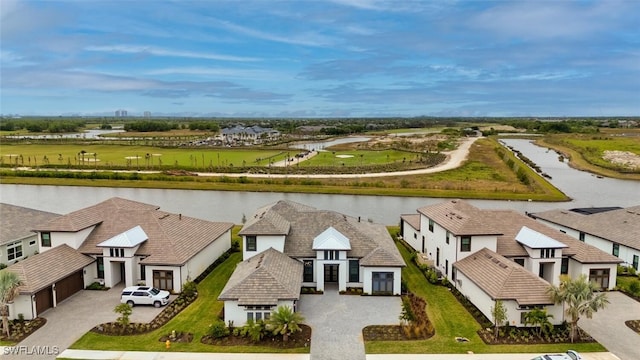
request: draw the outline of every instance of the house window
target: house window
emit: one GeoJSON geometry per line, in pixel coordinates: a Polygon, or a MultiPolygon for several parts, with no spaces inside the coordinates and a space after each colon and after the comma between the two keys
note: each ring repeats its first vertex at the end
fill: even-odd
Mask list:
{"type": "Polygon", "coordinates": [[[446,235],[446,244],[449,244],[450,242],[450,234],[447,230],[446,235]]]}
{"type": "Polygon", "coordinates": [[[449,264],[448,260],[445,260],[445,277],[448,276],[448,270],[449,264]]]}
{"type": "Polygon", "coordinates": [[[565,233],[566,235],[566,231],[564,230],[558,230],[562,233],[565,233]]]}
{"type": "Polygon", "coordinates": [[[471,237],[469,236],[462,236],[461,238],[461,242],[460,251],[463,252],[467,252],[471,251],[471,237]]]}
{"type": "Polygon", "coordinates": [[[97,277],[101,279],[104,279],[104,261],[103,257],[97,257],[96,266],[97,264],[97,277]]]}
{"type": "Polygon", "coordinates": [[[41,246],[44,247],[51,247],[51,236],[50,232],[42,232],[41,235],[41,246]]]}
{"type": "Polygon", "coordinates": [[[253,321],[254,319],[254,313],[252,312],[247,312],[247,321],[253,321]]]}
{"type": "Polygon", "coordinates": [[[17,259],[22,258],[23,254],[22,246],[22,242],[18,241],[7,245],[7,257],[9,261],[11,261],[17,259]]]}
{"type": "Polygon", "coordinates": [[[146,280],[146,269],[145,265],[140,265],[140,276],[141,280],[146,280]]]}
{"type": "Polygon", "coordinates": [[[305,282],[313,282],[314,280],[314,262],[311,260],[304,260],[303,265],[304,265],[303,280],[305,282]]]}
{"type": "Polygon", "coordinates": [[[30,246],[35,246],[37,242],[36,240],[33,240],[29,241],[29,246],[32,247],[30,246]]]}
{"type": "Polygon", "coordinates": [[[359,261],[357,260],[349,260],[349,282],[359,282],[359,261]]]}
{"type": "Polygon", "coordinates": [[[555,249],[541,249],[541,258],[551,258],[555,257],[555,249]]]}
{"type": "Polygon", "coordinates": [[[614,243],[613,246],[612,254],[617,257],[619,256],[619,249],[620,245],[616,243],[614,243]]]}
{"type": "Polygon", "coordinates": [[[516,258],[518,259],[514,259],[514,262],[518,264],[523,267],[524,267],[525,261],[525,259],[521,258],[516,258]]]}
{"type": "Polygon", "coordinates": [[[589,275],[589,281],[595,284],[595,285],[601,289],[608,289],[609,283],[609,269],[591,269],[589,275]]]}
{"type": "Polygon", "coordinates": [[[637,255],[633,255],[633,261],[632,266],[637,270],[639,270],[639,256],[637,255]]]}
{"type": "Polygon", "coordinates": [[[417,239],[417,233],[414,233],[414,239],[417,239]]]}
{"type": "Polygon", "coordinates": [[[122,248],[110,248],[110,256],[113,257],[124,257],[124,249],[122,248]]]}
{"type": "Polygon", "coordinates": [[[436,250],[436,267],[439,267],[440,263],[440,250],[438,247],[436,250]]]}
{"type": "Polygon", "coordinates": [[[561,274],[568,274],[569,260],[567,257],[563,257],[561,263],[561,274]]]}
{"type": "Polygon", "coordinates": [[[249,251],[257,251],[257,240],[256,236],[246,236],[246,250],[249,251]]]}
{"type": "Polygon", "coordinates": [[[580,232],[579,235],[579,240],[583,242],[585,241],[585,234],[584,232],[580,232]]]}
{"type": "Polygon", "coordinates": [[[325,250],[324,253],[324,259],[327,260],[338,260],[339,258],[339,251],[337,250],[325,250]]]}
{"type": "Polygon", "coordinates": [[[429,231],[433,233],[434,231],[434,221],[431,219],[429,219],[429,223],[428,227],[429,231]]]}

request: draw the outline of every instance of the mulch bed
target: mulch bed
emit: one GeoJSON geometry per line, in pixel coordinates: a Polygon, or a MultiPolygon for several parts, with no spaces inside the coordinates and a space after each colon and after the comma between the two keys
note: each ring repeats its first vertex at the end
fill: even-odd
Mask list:
{"type": "Polygon", "coordinates": [[[626,322],[625,320],[625,325],[637,333],[640,334],[640,320],[627,320],[626,322]]]}
{"type": "Polygon", "coordinates": [[[413,332],[405,327],[398,325],[371,325],[365,327],[363,330],[363,337],[365,341],[372,341],[389,340],[393,341],[410,340],[422,340],[430,338],[433,334],[427,336],[423,333],[416,337],[413,332]]]}
{"type": "Polygon", "coordinates": [[[164,336],[163,336],[158,340],[161,342],[165,342],[168,340],[172,342],[187,343],[191,342],[195,336],[191,333],[185,332],[177,332],[176,331],[175,336],[172,334],[168,334],[164,336]]]}
{"type": "Polygon", "coordinates": [[[281,336],[266,336],[260,341],[254,342],[248,337],[243,337],[231,335],[221,338],[213,338],[207,335],[202,337],[201,342],[205,344],[221,346],[234,346],[238,345],[249,346],[253,345],[277,348],[279,349],[288,348],[310,347],[311,335],[311,328],[308,326],[303,324],[299,327],[303,330],[290,335],[288,341],[284,343],[281,336]]]}
{"type": "MultiPolygon", "coordinates": [[[[567,343],[571,343],[569,328],[563,330],[557,329],[552,335],[544,335],[541,337],[530,332],[525,328],[510,328],[515,330],[511,333],[510,331],[505,331],[505,335],[494,339],[494,328],[486,328],[478,331],[478,334],[483,341],[489,345],[507,345],[524,344],[528,345],[535,344],[546,344],[567,343]]],[[[597,343],[594,339],[582,329],[578,328],[578,336],[574,341],[574,343],[597,343]]]]}
{"type": "Polygon", "coordinates": [[[35,319],[28,321],[21,321],[17,320],[9,321],[10,332],[11,336],[10,337],[6,337],[5,333],[0,334],[0,340],[5,341],[15,342],[17,343],[23,340],[38,329],[46,324],[46,318],[36,317],[35,319]]]}

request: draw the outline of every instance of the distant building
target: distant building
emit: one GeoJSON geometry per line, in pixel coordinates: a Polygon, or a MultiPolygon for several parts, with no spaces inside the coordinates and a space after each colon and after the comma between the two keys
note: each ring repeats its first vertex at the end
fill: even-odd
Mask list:
{"type": "Polygon", "coordinates": [[[115,116],[118,117],[124,117],[128,116],[127,110],[124,110],[120,109],[115,111],[115,116]]]}
{"type": "Polygon", "coordinates": [[[143,115],[145,118],[150,118],[151,116],[151,112],[149,111],[145,111],[143,115]]]}
{"type": "Polygon", "coordinates": [[[271,128],[263,128],[257,125],[249,127],[245,127],[240,125],[236,125],[238,126],[222,129],[221,133],[225,142],[228,143],[237,142],[258,144],[266,140],[273,140],[279,138],[281,134],[279,131],[271,128]]]}

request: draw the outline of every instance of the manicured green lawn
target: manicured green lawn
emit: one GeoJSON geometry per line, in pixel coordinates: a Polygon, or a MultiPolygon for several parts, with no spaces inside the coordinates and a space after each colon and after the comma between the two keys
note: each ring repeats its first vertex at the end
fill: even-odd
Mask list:
{"type": "MultiPolygon", "coordinates": [[[[308,352],[310,348],[280,349],[256,346],[216,346],[203,344],[199,341],[207,332],[209,327],[216,319],[223,307],[223,302],[216,300],[237,265],[241,260],[242,252],[233,254],[198,285],[198,298],[187,308],[159,329],[143,335],[125,336],[109,336],[88,332],[69,348],[76,349],[146,351],[165,351],[165,343],[158,341],[160,337],[169,333],[173,330],[190,332],[194,334],[194,340],[190,343],[172,343],[170,351],[175,352],[213,352],[246,353],[271,353],[275,352],[304,353],[308,352]]],[[[234,227],[235,235],[240,227],[234,227]]]]}
{"type": "Polygon", "coordinates": [[[370,151],[372,150],[352,150],[350,151],[322,151],[312,158],[301,163],[300,166],[349,166],[376,165],[413,160],[417,155],[411,152],[392,150],[370,151]]]}
{"type": "MultiPolygon", "coordinates": [[[[466,353],[470,351],[477,353],[528,353],[561,352],[572,349],[582,352],[590,352],[607,351],[604,347],[598,344],[503,345],[486,345],[476,333],[481,327],[462,305],[455,298],[446,287],[430,284],[411,260],[409,251],[402,244],[397,245],[408,266],[402,270],[402,276],[411,291],[427,300],[427,313],[435,328],[436,334],[428,340],[400,341],[370,341],[365,343],[366,353],[466,353]],[[464,337],[471,340],[467,343],[459,343],[455,341],[455,337],[464,337]]],[[[397,231],[395,226],[391,231],[397,231]]]]}

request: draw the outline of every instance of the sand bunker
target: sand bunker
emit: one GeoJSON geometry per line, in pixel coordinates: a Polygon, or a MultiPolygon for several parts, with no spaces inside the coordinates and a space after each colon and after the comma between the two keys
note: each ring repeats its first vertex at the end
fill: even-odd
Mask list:
{"type": "Polygon", "coordinates": [[[334,157],[339,158],[352,158],[355,156],[353,155],[337,155],[334,157]]]}
{"type": "Polygon", "coordinates": [[[627,168],[634,169],[640,169],[640,156],[634,153],[626,151],[612,151],[608,150],[604,151],[603,158],[604,159],[612,163],[623,166],[627,168]]]}

